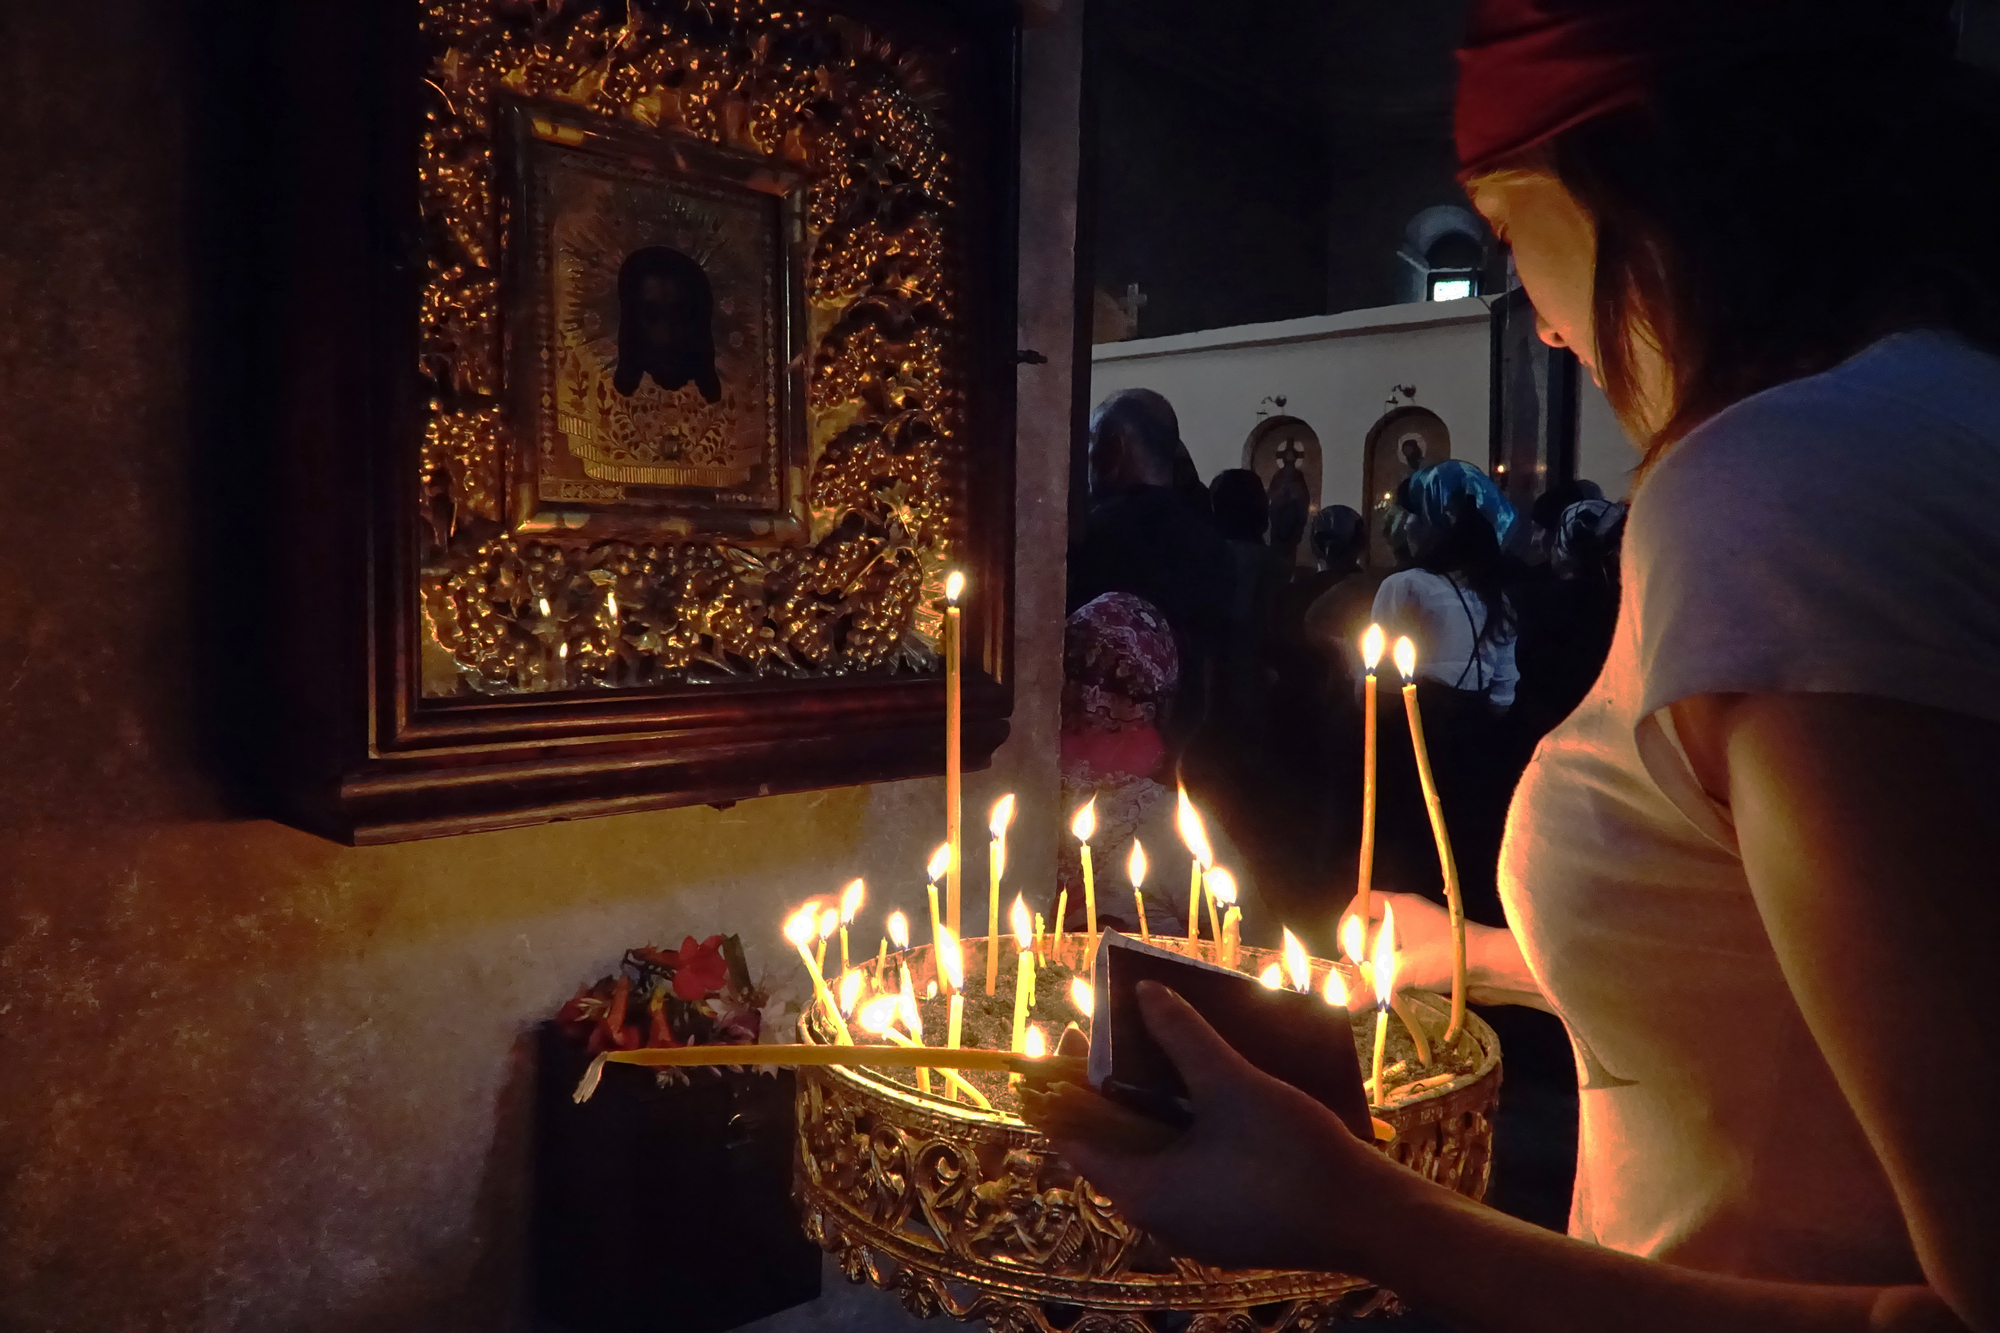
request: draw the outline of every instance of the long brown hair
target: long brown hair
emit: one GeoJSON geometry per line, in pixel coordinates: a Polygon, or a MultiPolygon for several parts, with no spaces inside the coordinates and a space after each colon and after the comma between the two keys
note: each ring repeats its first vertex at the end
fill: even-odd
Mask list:
{"type": "Polygon", "coordinates": [[[1594,219],[1597,239],[1594,311],[1598,371],[1612,405],[1628,423],[1638,419],[1641,397],[1633,350],[1641,339],[1658,344],[1670,378],[1665,416],[1646,440],[1642,471],[1673,443],[1722,409],[1767,387],[1826,370],[1890,332],[1928,326],[2000,351],[2000,77],[1950,61],[1948,29],[1883,19],[1893,5],[1853,6],[1876,20],[1804,32],[1791,44],[1735,48],[1663,77],[1645,104],[1572,127],[1549,145],[1543,160],[1594,219]]]}

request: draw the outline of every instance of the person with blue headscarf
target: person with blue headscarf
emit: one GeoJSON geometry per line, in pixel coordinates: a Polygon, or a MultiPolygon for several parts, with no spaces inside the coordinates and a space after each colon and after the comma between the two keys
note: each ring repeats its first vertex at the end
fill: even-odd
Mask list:
{"type": "Polygon", "coordinates": [[[1480,697],[1493,712],[1503,712],[1513,703],[1518,674],[1515,659],[1515,618],[1504,591],[1506,572],[1502,549],[1518,520],[1515,510],[1484,472],[1461,460],[1447,460],[1417,471],[1405,483],[1400,496],[1404,512],[1398,535],[1412,566],[1386,578],[1376,593],[1372,616],[1391,636],[1408,635],[1417,646],[1419,678],[1480,697]]]}

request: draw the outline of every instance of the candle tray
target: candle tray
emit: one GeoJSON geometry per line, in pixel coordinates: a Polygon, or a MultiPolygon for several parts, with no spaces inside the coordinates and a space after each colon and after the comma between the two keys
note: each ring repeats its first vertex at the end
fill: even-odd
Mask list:
{"type": "MultiPolygon", "coordinates": [[[[1361,1279],[1331,1273],[1221,1270],[1168,1254],[1158,1241],[1128,1223],[1019,1116],[923,1093],[883,1071],[833,1066],[798,1071],[798,1154],[794,1179],[808,1236],[836,1257],[847,1279],[894,1291],[912,1314],[984,1321],[1002,1333],[1156,1333],[1155,1315],[1172,1311],[1180,1333],[1311,1333],[1345,1319],[1397,1308],[1393,1295],[1361,1279]]],[[[1501,1076],[1499,1042],[1489,1025],[1468,1013],[1465,1037],[1478,1049],[1473,1071],[1374,1112],[1397,1130],[1389,1154],[1412,1170],[1474,1199],[1483,1198],[1490,1178],[1493,1115],[1501,1076]]],[[[1449,1014],[1445,1001],[1417,992],[1405,993],[1436,1038],[1449,1014]]],[[[810,1012],[801,1027],[808,1040],[832,1040],[822,1016],[810,1012]]],[[[1244,970],[1255,972],[1276,955],[1244,947],[1244,970]]],[[[928,946],[907,952],[913,974],[929,972],[928,946]]]]}

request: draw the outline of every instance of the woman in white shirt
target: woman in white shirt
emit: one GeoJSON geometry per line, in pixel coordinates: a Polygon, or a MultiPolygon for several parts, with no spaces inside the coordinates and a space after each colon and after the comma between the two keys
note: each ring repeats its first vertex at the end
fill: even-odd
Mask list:
{"type": "MultiPolygon", "coordinates": [[[[1598,686],[1536,752],[1511,815],[1501,881],[1511,929],[1472,932],[1473,999],[1546,1006],[1569,1027],[1581,1079],[1580,1153],[1569,1238],[1538,1230],[1430,1186],[1356,1141],[1317,1104],[1249,1067],[1171,994],[1149,989],[1141,1003],[1193,1092],[1194,1125],[1166,1152],[1139,1156],[1096,1142],[1059,1145],[1091,1182],[1179,1252],[1227,1266],[1326,1267],[1365,1275],[1464,1327],[1505,1331],[2000,1330],[2000,1159],[1982,1138],[2000,1100],[1991,973],[2000,913],[2000,277],[1992,260],[2000,191],[2000,80],[1951,61],[1952,13],[1945,0],[1475,0],[1459,85],[1459,148],[1473,201],[1508,243],[1550,342],[1576,349],[1646,452],[1628,521],[1620,621],[1598,686]]],[[[1438,984],[1444,932],[1418,899],[1395,904],[1411,977],[1438,984]]]]}
{"type": "Polygon", "coordinates": [[[1409,635],[1418,649],[1418,679],[1480,697],[1494,712],[1504,712],[1513,702],[1516,683],[1514,614],[1505,596],[1501,543],[1516,520],[1515,512],[1485,475],[1463,460],[1448,460],[1413,473],[1400,493],[1407,517],[1401,532],[1413,565],[1387,577],[1377,590],[1372,617],[1392,636],[1409,635]]]}

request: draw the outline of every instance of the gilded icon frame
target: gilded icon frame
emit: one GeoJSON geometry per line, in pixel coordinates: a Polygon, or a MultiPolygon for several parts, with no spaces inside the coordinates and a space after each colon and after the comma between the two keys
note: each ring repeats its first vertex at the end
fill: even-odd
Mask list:
{"type": "MultiPolygon", "coordinates": [[[[777,10],[737,0],[580,0],[560,6],[509,0],[305,0],[298,24],[297,250],[315,257],[286,316],[308,356],[287,393],[286,491],[296,523],[285,555],[300,596],[278,609],[281,650],[293,683],[279,759],[288,819],[343,841],[378,842],[936,773],[943,769],[943,685],[937,644],[945,572],[967,572],[965,763],[977,768],[1005,736],[1011,705],[1017,14],[1004,0],[826,0],[777,10]],[[776,490],[668,484],[590,504],[537,493],[539,340],[532,207],[537,154],[559,150],[621,164],[649,180],[773,201],[767,352],[776,490]],[[366,69],[376,98],[357,115],[354,72],[366,69]]],[[[632,434],[594,461],[652,477],[679,458],[631,449],[632,434]]],[[[684,398],[681,333],[661,333],[650,350],[684,398]]],[[[682,329],[673,280],[661,279],[648,316],[682,329]]],[[[674,246],[668,239],[600,246],[604,254],[674,246]]],[[[723,269],[693,255],[721,303],[723,269]]],[[[618,364],[599,349],[595,385],[618,364]]]]}

